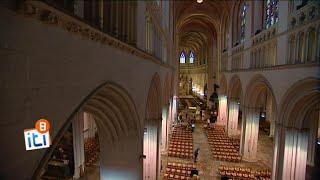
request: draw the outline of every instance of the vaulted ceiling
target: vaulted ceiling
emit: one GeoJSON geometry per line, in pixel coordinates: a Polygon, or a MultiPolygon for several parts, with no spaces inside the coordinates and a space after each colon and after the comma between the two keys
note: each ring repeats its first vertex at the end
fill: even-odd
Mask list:
{"type": "Polygon", "coordinates": [[[196,55],[202,57],[206,57],[210,43],[217,39],[217,35],[220,29],[223,18],[229,15],[233,2],[234,1],[228,0],[205,0],[201,3],[199,3],[195,0],[185,0],[183,1],[175,1],[175,12],[176,32],[178,36],[179,44],[179,50],[194,51],[196,55]]]}

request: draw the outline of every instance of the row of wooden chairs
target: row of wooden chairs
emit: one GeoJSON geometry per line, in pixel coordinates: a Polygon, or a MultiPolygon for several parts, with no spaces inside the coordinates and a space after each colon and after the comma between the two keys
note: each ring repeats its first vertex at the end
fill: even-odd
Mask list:
{"type": "Polygon", "coordinates": [[[180,129],[172,131],[172,134],[181,135],[191,135],[189,133],[192,131],[187,130],[184,128],[185,129],[180,129]]]}
{"type": "Polygon", "coordinates": [[[172,141],[171,144],[176,145],[188,145],[192,146],[194,144],[191,142],[184,142],[176,141],[172,141]]]}
{"type": "Polygon", "coordinates": [[[191,170],[195,168],[197,167],[193,164],[191,163],[180,163],[172,162],[168,162],[167,167],[172,168],[184,170],[191,170]]]}
{"type": "Polygon", "coordinates": [[[225,141],[227,142],[210,142],[209,145],[216,146],[225,146],[226,148],[230,148],[231,146],[234,147],[232,143],[225,141]],[[230,147],[227,147],[228,146],[230,147]]]}
{"type": "Polygon", "coordinates": [[[193,148],[192,147],[190,148],[171,148],[167,149],[170,151],[177,152],[183,152],[190,153],[188,152],[192,153],[193,152],[193,148]]]}
{"type": "Polygon", "coordinates": [[[185,138],[173,136],[175,137],[171,138],[172,141],[178,141],[185,142],[189,142],[193,140],[193,138],[192,137],[188,138],[185,138]]]}
{"type": "Polygon", "coordinates": [[[213,155],[213,159],[214,158],[221,161],[237,162],[240,162],[241,160],[241,156],[227,155],[229,156],[225,155],[213,155]]]}
{"type": "Polygon", "coordinates": [[[191,150],[194,148],[192,146],[186,145],[171,145],[173,144],[169,145],[169,148],[173,148],[182,149],[187,149],[191,150]]]}
{"type": "Polygon", "coordinates": [[[231,148],[218,148],[212,147],[213,152],[219,152],[223,151],[228,152],[232,152],[236,153],[239,152],[235,149],[231,148]]]}
{"type": "Polygon", "coordinates": [[[182,176],[189,176],[189,178],[191,174],[191,170],[185,170],[170,168],[166,168],[166,173],[169,174],[177,175],[182,176]]]}
{"type": "Polygon", "coordinates": [[[222,155],[231,156],[235,156],[240,155],[236,152],[232,152],[220,151],[213,151],[212,154],[215,155],[222,155]]]}
{"type": "Polygon", "coordinates": [[[176,127],[174,127],[173,134],[172,132],[171,137],[169,143],[168,156],[170,156],[182,158],[187,158],[189,159],[193,157],[193,143],[192,132],[183,128],[180,126],[176,127]]]}
{"type": "Polygon", "coordinates": [[[241,161],[241,157],[238,151],[240,151],[234,146],[233,145],[233,141],[227,136],[222,127],[217,126],[212,129],[207,129],[206,132],[207,137],[211,151],[212,152],[213,158],[217,159],[221,161],[226,161],[237,162],[241,161]]]}
{"type": "Polygon", "coordinates": [[[185,158],[189,159],[193,158],[193,153],[192,152],[190,153],[184,152],[170,151],[169,149],[168,154],[168,156],[174,157],[185,158]]]}
{"type": "Polygon", "coordinates": [[[165,173],[163,179],[166,180],[190,180],[191,178],[190,177],[177,175],[169,174],[165,173]]]}
{"type": "Polygon", "coordinates": [[[270,180],[271,178],[271,171],[267,170],[259,170],[255,171],[250,168],[246,168],[235,166],[230,166],[220,165],[218,169],[221,177],[226,177],[236,179],[246,179],[265,180],[270,180]]]}
{"type": "Polygon", "coordinates": [[[246,173],[252,173],[252,170],[251,169],[246,167],[232,166],[220,165],[218,168],[219,171],[233,171],[239,173],[237,172],[246,173]]]}
{"type": "MultiPolygon", "coordinates": [[[[195,179],[193,178],[191,178],[191,170],[196,168],[196,166],[194,164],[190,163],[169,162],[167,163],[167,167],[163,177],[163,179],[168,180],[188,180],[195,179]]],[[[198,178],[194,178],[196,179],[198,179],[198,178]]]]}
{"type": "Polygon", "coordinates": [[[186,135],[180,135],[172,134],[171,133],[172,137],[181,138],[186,138],[184,139],[192,138],[192,136],[186,135]]]}

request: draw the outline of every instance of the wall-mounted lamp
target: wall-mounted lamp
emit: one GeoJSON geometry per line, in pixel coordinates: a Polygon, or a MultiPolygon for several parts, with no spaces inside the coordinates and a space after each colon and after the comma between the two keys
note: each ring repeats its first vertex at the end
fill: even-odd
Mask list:
{"type": "Polygon", "coordinates": [[[197,4],[198,2],[199,4],[203,2],[203,0],[197,0],[197,4]]]}
{"type": "Polygon", "coordinates": [[[261,118],[265,118],[266,117],[266,113],[264,112],[260,112],[260,116],[261,118]]]}
{"type": "Polygon", "coordinates": [[[148,134],[147,133],[147,128],[144,128],[144,135],[148,134]]]}

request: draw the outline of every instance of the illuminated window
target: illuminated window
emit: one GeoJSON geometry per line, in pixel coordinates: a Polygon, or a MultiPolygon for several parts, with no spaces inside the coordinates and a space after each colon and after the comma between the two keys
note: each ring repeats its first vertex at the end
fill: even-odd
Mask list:
{"type": "Polygon", "coordinates": [[[194,55],[192,51],[190,51],[189,58],[189,63],[193,64],[194,62],[194,55]]]}
{"type": "Polygon", "coordinates": [[[181,52],[180,57],[180,64],[182,64],[186,63],[185,58],[185,53],[183,52],[181,52]]]}
{"type": "Polygon", "coordinates": [[[265,22],[266,28],[268,28],[275,24],[277,21],[278,23],[278,0],[266,0],[265,3],[266,1],[265,7],[266,9],[265,14],[266,12],[266,17],[265,22]]]}
{"type": "Polygon", "coordinates": [[[241,42],[243,42],[245,38],[245,32],[246,20],[246,16],[248,7],[246,3],[243,3],[241,10],[240,19],[240,36],[241,42]]]}

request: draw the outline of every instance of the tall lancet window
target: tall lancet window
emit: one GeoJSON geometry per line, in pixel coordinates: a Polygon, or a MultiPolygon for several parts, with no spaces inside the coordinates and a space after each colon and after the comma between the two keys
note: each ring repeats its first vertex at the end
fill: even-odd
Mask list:
{"type": "Polygon", "coordinates": [[[194,63],[194,55],[192,51],[190,51],[189,58],[189,63],[192,64],[194,63]]]}
{"type": "Polygon", "coordinates": [[[265,7],[266,9],[265,14],[266,12],[265,24],[266,28],[268,28],[275,24],[277,21],[278,23],[278,1],[280,0],[266,0],[265,3],[266,1],[265,7]]]}
{"type": "Polygon", "coordinates": [[[240,17],[240,38],[241,42],[243,42],[245,38],[245,32],[246,20],[246,16],[248,7],[249,6],[245,3],[244,2],[241,8],[240,17]]]}
{"type": "Polygon", "coordinates": [[[185,53],[182,51],[180,55],[180,64],[182,64],[186,63],[185,53]]]}

